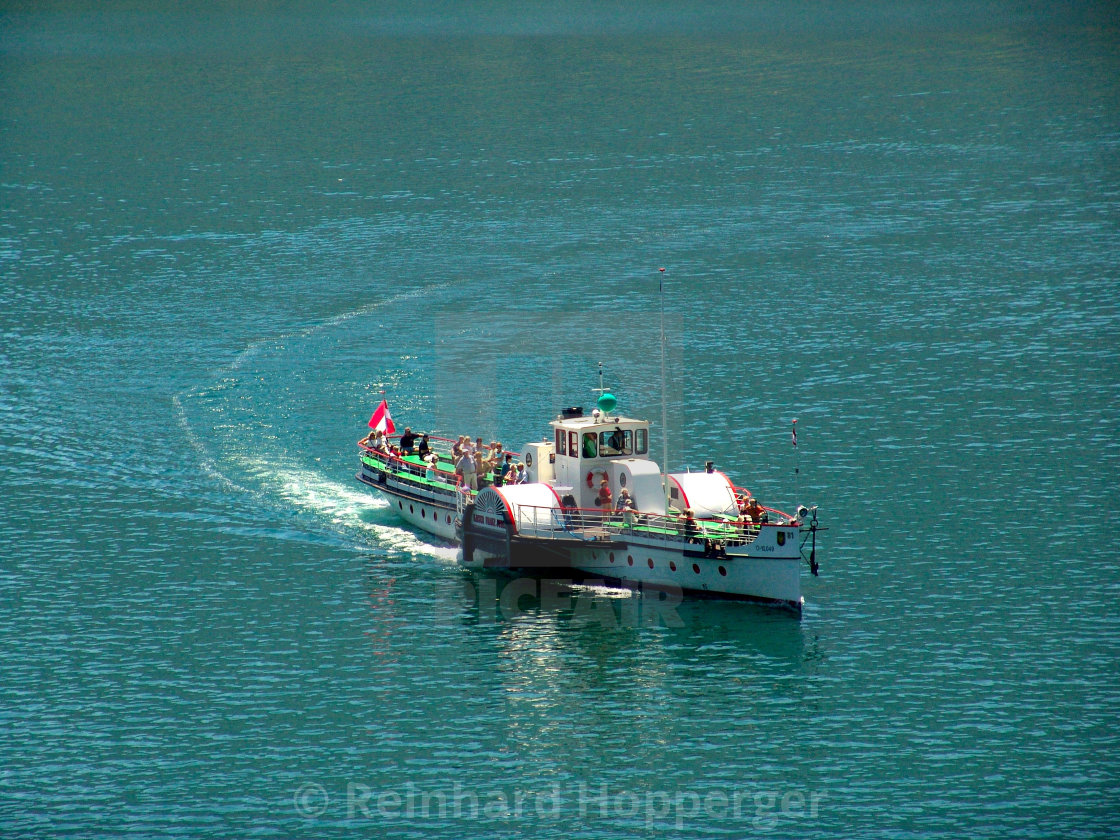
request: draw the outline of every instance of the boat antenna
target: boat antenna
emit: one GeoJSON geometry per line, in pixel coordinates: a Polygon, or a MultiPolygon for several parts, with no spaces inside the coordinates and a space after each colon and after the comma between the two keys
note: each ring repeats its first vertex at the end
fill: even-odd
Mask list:
{"type": "Polygon", "coordinates": [[[792,419],[792,444],[794,448],[795,456],[795,493],[796,503],[800,505],[799,472],[799,451],[797,441],[797,419],[792,419]]]}
{"type": "Polygon", "coordinates": [[[598,364],[599,387],[591,389],[597,392],[601,395],[607,391],[603,384],[603,364],[601,360],[598,364]]]}
{"type": "Polygon", "coordinates": [[[659,270],[660,336],[661,360],[661,394],[662,426],[661,430],[663,449],[662,469],[664,470],[664,488],[667,514],[669,510],[668,450],[668,439],[666,393],[665,338],[664,297],[663,283],[666,269],[662,266],[659,270]]]}

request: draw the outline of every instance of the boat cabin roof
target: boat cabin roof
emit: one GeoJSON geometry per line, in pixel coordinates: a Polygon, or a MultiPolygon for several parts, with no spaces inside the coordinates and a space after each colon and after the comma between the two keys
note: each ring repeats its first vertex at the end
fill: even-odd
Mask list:
{"type": "Polygon", "coordinates": [[[561,428],[569,430],[588,430],[602,428],[613,428],[617,426],[632,428],[649,427],[649,421],[613,415],[601,414],[597,417],[591,416],[561,417],[551,421],[550,425],[554,428],[561,428]]]}

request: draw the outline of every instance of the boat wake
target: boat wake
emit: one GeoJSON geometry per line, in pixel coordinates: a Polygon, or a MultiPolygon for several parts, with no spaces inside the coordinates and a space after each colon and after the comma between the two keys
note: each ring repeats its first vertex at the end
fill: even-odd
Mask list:
{"type": "Polygon", "coordinates": [[[424,541],[416,532],[400,527],[400,521],[390,509],[387,501],[362,490],[359,486],[340,483],[316,472],[261,462],[253,466],[272,478],[278,498],[284,505],[309,514],[344,533],[373,535],[380,546],[395,552],[454,562],[458,549],[453,546],[434,545],[424,541]]]}
{"type": "MultiPolygon", "coordinates": [[[[308,417],[309,413],[336,400],[336,394],[324,395],[320,382],[341,391],[339,384],[310,374],[302,368],[330,366],[340,344],[365,342],[366,330],[353,330],[359,337],[350,336],[344,326],[387,307],[401,308],[410,300],[430,300],[442,285],[400,293],[304,327],[252,342],[227,365],[216,371],[212,380],[174,395],[172,400],[181,440],[186,442],[203,476],[228,493],[237,494],[266,509],[295,513],[308,529],[330,532],[357,548],[366,549],[372,543],[390,552],[454,562],[458,548],[428,541],[437,539],[405,528],[384,499],[361,489],[349,474],[352,414],[340,407],[337,427],[325,429],[308,417]],[[342,474],[330,475],[316,466],[321,459],[342,474]],[[302,380],[307,388],[296,387],[302,380]]],[[[355,398],[363,405],[368,402],[368,384],[351,385],[355,398]]],[[[346,360],[337,365],[346,370],[346,360]]]]}

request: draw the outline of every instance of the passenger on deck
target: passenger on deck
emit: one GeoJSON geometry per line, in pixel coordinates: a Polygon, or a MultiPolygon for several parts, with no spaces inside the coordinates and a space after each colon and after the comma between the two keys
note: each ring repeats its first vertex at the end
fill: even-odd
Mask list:
{"type": "Polygon", "coordinates": [[[480,451],[484,466],[484,472],[492,472],[497,470],[498,462],[493,447],[495,445],[491,444],[487,447],[480,451]]]}
{"type": "Polygon", "coordinates": [[[461,436],[452,444],[452,457],[457,463],[463,452],[463,436],[461,436]]]}
{"type": "Polygon", "coordinates": [[[686,508],[683,512],[680,519],[681,527],[683,533],[686,540],[691,541],[695,538],[698,532],[697,526],[692,508],[686,508]]]}
{"type": "Polygon", "coordinates": [[[493,485],[499,487],[504,485],[505,481],[505,470],[499,453],[492,448],[489,451],[487,461],[487,468],[493,475],[493,485]]]}
{"type": "Polygon", "coordinates": [[[510,485],[514,485],[518,483],[519,476],[517,468],[517,464],[512,461],[512,456],[507,454],[506,459],[505,470],[503,478],[505,483],[510,485]]]}
{"type": "Polygon", "coordinates": [[[477,484],[476,489],[482,489],[487,483],[485,477],[488,472],[488,465],[481,450],[476,450],[473,457],[477,484]]]}
{"type": "Polygon", "coordinates": [[[427,466],[425,477],[432,482],[438,479],[438,456],[433,453],[429,453],[424,459],[427,466]]]}
{"type": "Polygon", "coordinates": [[[764,510],[752,496],[748,501],[744,514],[749,522],[755,523],[759,523],[763,522],[766,515],[764,510]]]}
{"type": "Polygon", "coordinates": [[[464,452],[460,457],[456,465],[456,473],[461,477],[463,486],[473,490],[478,490],[474,459],[469,453],[464,452]]]}
{"type": "Polygon", "coordinates": [[[400,439],[399,444],[400,451],[402,455],[414,455],[415,443],[417,436],[413,434],[410,427],[406,427],[400,439]]]}
{"type": "Polygon", "coordinates": [[[577,502],[575,496],[571,494],[565,494],[562,498],[560,503],[565,527],[568,529],[572,528],[574,524],[572,511],[577,509],[577,502]]]}
{"type": "Polygon", "coordinates": [[[620,491],[616,507],[616,511],[621,512],[627,525],[634,523],[634,517],[636,510],[634,503],[627,489],[623,488],[620,491]]]}
{"type": "Polygon", "coordinates": [[[608,511],[612,510],[613,506],[613,501],[608,479],[601,479],[599,491],[595,501],[597,505],[608,511]]]}
{"type": "Polygon", "coordinates": [[[429,435],[425,433],[421,437],[417,449],[417,453],[421,458],[426,460],[429,454],[431,454],[429,435]]]}
{"type": "Polygon", "coordinates": [[[386,437],[384,431],[380,430],[377,430],[371,434],[373,439],[368,443],[373,449],[384,453],[388,453],[389,449],[386,437]]]}

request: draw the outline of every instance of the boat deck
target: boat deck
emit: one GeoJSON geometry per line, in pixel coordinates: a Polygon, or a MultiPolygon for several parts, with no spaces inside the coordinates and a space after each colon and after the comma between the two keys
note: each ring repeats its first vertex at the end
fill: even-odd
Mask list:
{"type": "MultiPolygon", "coordinates": [[[[454,462],[448,454],[433,450],[439,459],[434,471],[436,478],[428,478],[428,464],[416,454],[391,454],[378,451],[366,446],[362,446],[361,460],[363,464],[376,469],[380,469],[407,480],[437,490],[457,490],[461,488],[461,482],[455,471],[454,462]]],[[[492,471],[481,476],[480,484],[491,485],[495,483],[496,476],[492,471]]]]}
{"type": "MultiPolygon", "coordinates": [[[[764,525],[721,520],[696,520],[687,525],[675,514],[624,513],[599,509],[536,509],[525,505],[520,511],[521,515],[529,514],[529,521],[514,523],[522,537],[542,537],[547,536],[536,523],[544,521],[553,523],[544,529],[551,540],[566,539],[585,544],[637,538],[662,542],[692,542],[700,545],[709,542],[740,546],[754,542],[764,525]]],[[[361,460],[364,465],[444,497],[440,504],[455,508],[458,493],[469,493],[472,499],[478,491],[466,491],[454,469],[454,463],[449,453],[432,450],[439,459],[434,478],[429,478],[429,466],[419,455],[386,453],[361,444],[361,460]]],[[[480,476],[480,488],[495,484],[495,474],[491,472],[480,476]]]]}

